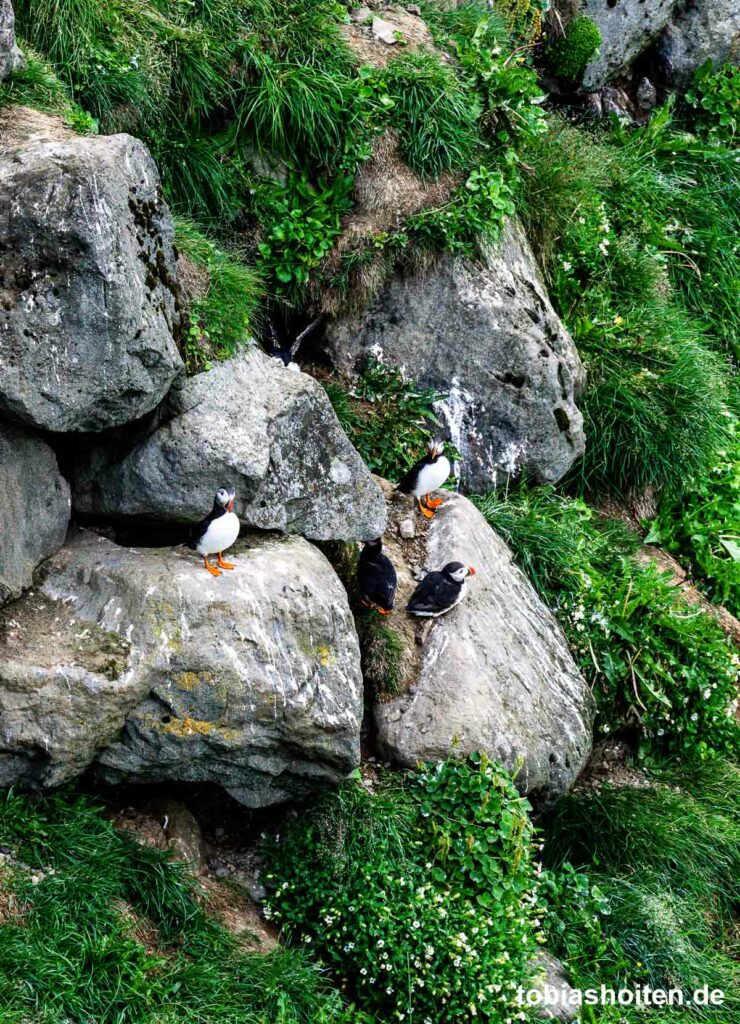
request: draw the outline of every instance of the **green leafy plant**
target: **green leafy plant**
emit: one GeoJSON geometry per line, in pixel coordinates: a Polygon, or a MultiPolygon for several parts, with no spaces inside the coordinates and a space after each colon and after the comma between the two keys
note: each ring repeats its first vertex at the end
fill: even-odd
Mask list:
{"type": "Polygon", "coordinates": [[[661,751],[707,758],[719,753],[735,756],[740,752],[740,728],[737,721],[738,660],[730,641],[710,614],[684,604],[671,579],[652,566],[637,565],[632,554],[638,542],[617,523],[602,522],[584,502],[560,496],[548,488],[530,491],[523,489],[505,498],[492,495],[478,500],[483,514],[510,546],[562,626],[581,671],[590,682],[598,708],[596,731],[602,736],[622,729],[640,736],[644,755],[661,751]]]}
{"type": "Polygon", "coordinates": [[[516,988],[528,977],[538,923],[528,804],[518,794],[507,775],[481,755],[464,762],[452,761],[421,769],[404,778],[384,776],[370,793],[355,781],[322,798],[305,816],[290,824],[270,851],[272,893],[271,910],[286,936],[317,953],[322,963],[354,993],[358,1005],[385,1020],[427,1020],[441,1024],[473,1015],[482,1020],[497,1021],[514,1005],[516,988]]]}
{"type": "Polygon", "coordinates": [[[724,604],[735,616],[740,615],[740,446],[737,425],[734,425],[732,445],[720,457],[718,463],[707,476],[687,483],[685,490],[678,498],[664,501],[656,518],[652,522],[645,542],[658,544],[684,562],[703,584],[711,600],[724,604]]]}
{"type": "Polygon", "coordinates": [[[581,77],[588,64],[597,52],[602,42],[601,34],[595,22],[584,15],[578,15],[570,21],[566,27],[563,35],[552,41],[548,49],[548,63],[554,74],[569,82],[577,82],[581,77]]]}
{"type": "Polygon", "coordinates": [[[692,84],[685,97],[686,101],[696,112],[696,116],[701,130],[706,132],[712,139],[727,145],[732,144],[740,126],[740,66],[729,62],[716,68],[711,60],[707,60],[694,73],[692,84]]]}
{"type": "Polygon", "coordinates": [[[339,377],[330,377],[322,381],[339,419],[352,442],[370,469],[391,480],[398,480],[423,453],[434,436],[432,425],[437,422],[433,404],[443,397],[430,389],[418,389],[395,368],[370,360],[364,370],[355,377],[350,386],[339,377]]]}
{"type": "Polygon", "coordinates": [[[448,251],[473,256],[478,252],[480,243],[485,240],[494,241],[498,238],[506,218],[514,213],[510,191],[501,172],[490,170],[482,165],[472,171],[465,182],[444,205],[428,209],[408,219],[405,226],[407,236],[426,248],[436,251],[448,251]]]}

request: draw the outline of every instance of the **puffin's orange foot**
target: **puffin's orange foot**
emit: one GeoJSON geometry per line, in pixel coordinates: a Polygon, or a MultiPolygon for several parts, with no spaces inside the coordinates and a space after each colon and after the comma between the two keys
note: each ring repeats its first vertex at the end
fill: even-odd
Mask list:
{"type": "Polygon", "coordinates": [[[428,494],[425,499],[425,502],[428,508],[433,509],[440,507],[443,503],[443,498],[431,498],[428,494]]]}
{"type": "Polygon", "coordinates": [[[426,507],[422,504],[421,500],[418,500],[419,509],[424,517],[428,519],[432,519],[435,514],[433,510],[426,507]]]}
{"type": "Polygon", "coordinates": [[[206,555],[203,559],[205,567],[211,575],[217,577],[221,575],[220,571],[209,563],[206,555]]]}
{"type": "Polygon", "coordinates": [[[235,565],[231,563],[225,562],[222,557],[222,553],[219,551],[217,565],[222,569],[230,570],[235,568],[235,565]]]}

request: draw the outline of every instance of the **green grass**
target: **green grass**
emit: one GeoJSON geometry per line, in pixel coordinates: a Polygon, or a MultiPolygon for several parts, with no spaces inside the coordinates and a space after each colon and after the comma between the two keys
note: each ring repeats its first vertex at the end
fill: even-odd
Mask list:
{"type": "Polygon", "coordinates": [[[736,718],[738,673],[733,645],[711,614],[685,604],[671,579],[653,566],[637,565],[633,553],[638,541],[618,523],[606,521],[580,500],[560,496],[552,488],[522,489],[507,496],[493,494],[476,500],[487,520],[511,547],[515,556],[561,624],[581,671],[590,684],[598,705],[597,734],[625,731],[638,737],[645,757],[661,751],[692,757],[710,757],[720,753],[736,758],[740,752],[740,729],[736,718]]]}
{"type": "Polygon", "coordinates": [[[377,612],[370,610],[358,617],[357,625],[362,654],[362,669],[364,685],[369,687],[376,699],[387,699],[400,695],[403,691],[403,660],[405,652],[404,640],[393,627],[384,622],[377,612]]]}
{"type": "MultiPolygon", "coordinates": [[[[737,982],[737,902],[740,895],[740,824],[738,799],[740,772],[737,766],[721,760],[705,763],[666,763],[656,766],[652,788],[604,788],[596,793],[565,796],[544,823],[545,887],[551,903],[547,927],[551,948],[565,959],[576,984],[582,987],[649,985],[654,988],[678,988],[689,994],[704,985],[724,990],[727,999],[721,1009],[671,1009],[665,1019],[709,1021],[736,1024],[740,1017],[737,982]]],[[[625,1009],[623,1018],[607,1008],[584,1018],[588,1021],[644,1020],[640,1012],[625,1009]]]]}
{"type": "Polygon", "coordinates": [[[317,970],[302,952],[282,950],[266,955],[244,953],[230,935],[204,913],[194,896],[194,882],[162,853],[114,830],[89,800],[61,795],[40,800],[9,795],[0,800],[0,841],[31,869],[13,872],[9,882],[21,907],[20,917],[8,920],[0,930],[0,1000],[4,1021],[37,1021],[41,1024],[67,1024],[71,1021],[104,1021],[108,1024],[237,1024],[360,1024],[360,1019],[344,1007],[339,997],[326,989],[317,970]],[[132,914],[158,937],[154,948],[146,948],[131,928],[132,914]]]}
{"type": "Polygon", "coordinates": [[[191,371],[203,368],[211,358],[224,359],[234,355],[239,348],[250,343],[259,328],[263,286],[262,280],[254,268],[238,258],[238,254],[228,253],[207,237],[191,222],[180,219],[176,223],[175,240],[178,251],[204,272],[207,284],[205,294],[193,301],[188,311],[189,317],[185,342],[187,369],[191,371]]]}
{"type": "Polygon", "coordinates": [[[82,134],[93,134],[98,130],[95,121],[72,100],[64,84],[57,76],[51,64],[24,44],[21,39],[25,60],[25,67],[0,84],[0,107],[16,105],[26,106],[45,113],[60,115],[67,126],[82,134]]]}

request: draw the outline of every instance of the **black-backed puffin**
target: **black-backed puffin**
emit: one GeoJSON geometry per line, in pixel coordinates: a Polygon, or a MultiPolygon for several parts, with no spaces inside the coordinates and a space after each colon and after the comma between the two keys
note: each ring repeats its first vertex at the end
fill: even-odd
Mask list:
{"type": "Polygon", "coordinates": [[[434,515],[436,510],[444,501],[440,498],[434,499],[430,498],[430,493],[443,485],[449,477],[451,472],[451,466],[447,457],[443,454],[444,446],[441,441],[432,441],[429,446],[427,454],[412,467],[397,485],[396,490],[415,497],[420,510],[426,518],[430,518],[434,515]]]}
{"type": "Polygon", "coordinates": [[[357,584],[363,606],[376,609],[381,615],[386,615],[393,609],[397,584],[397,574],[392,562],[382,551],[382,540],[378,538],[365,544],[359,558],[357,573],[357,584]]]}
{"type": "Polygon", "coordinates": [[[195,529],[193,537],[189,544],[190,548],[198,551],[203,557],[205,568],[214,576],[221,575],[220,569],[235,569],[234,565],[223,560],[222,552],[234,544],[240,532],[239,519],[233,511],[235,492],[222,487],[216,493],[212,510],[195,529]],[[210,564],[208,559],[211,554],[218,554],[218,569],[210,564]]]}
{"type": "Polygon", "coordinates": [[[429,572],[419,584],[412,595],[407,605],[407,611],[416,616],[423,617],[438,617],[449,611],[463,599],[467,588],[467,577],[475,574],[475,569],[460,562],[455,561],[446,564],[442,570],[429,572]]]}

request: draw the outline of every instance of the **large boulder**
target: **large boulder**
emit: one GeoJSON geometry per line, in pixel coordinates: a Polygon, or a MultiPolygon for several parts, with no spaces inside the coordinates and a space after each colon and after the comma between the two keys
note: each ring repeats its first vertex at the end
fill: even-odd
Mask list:
{"type": "Polygon", "coordinates": [[[735,0],[690,0],[679,4],[670,23],[658,41],[655,52],[657,70],[664,81],[673,88],[685,88],[690,82],[695,70],[707,60],[717,64],[730,60],[740,63],[740,4],[735,0]]]}
{"type": "Polygon", "coordinates": [[[587,92],[596,91],[623,72],[660,34],[670,20],[677,0],[592,0],[584,0],[580,5],[580,12],[596,23],[602,36],[602,42],[598,52],[583,74],[582,85],[587,92]]]}
{"type": "Polygon", "coordinates": [[[64,542],[70,517],[70,494],[68,485],[60,473],[54,453],[46,443],[23,429],[12,425],[0,423],[0,558],[0,604],[17,597],[31,585],[33,573],[41,561],[56,551],[64,542]]]}
{"type": "Polygon", "coordinates": [[[136,419],[156,407],[183,366],[172,334],[176,326],[174,279],[173,223],[162,195],[156,167],[143,143],[127,135],[114,136],[49,140],[38,137],[0,151],[0,412],[11,419],[52,431],[97,431],[136,419]]]}
{"type": "Polygon", "coordinates": [[[50,562],[43,585],[0,613],[0,785],[56,786],[93,765],[100,776],[111,782],[193,781],[218,783],[246,805],[254,807],[303,796],[346,775],[358,764],[362,695],[358,642],[344,589],[324,555],[303,539],[258,538],[233,554],[238,567],[216,579],[208,576],[196,558],[177,549],[126,549],[92,533],[75,534],[50,562]]]}
{"type": "Polygon", "coordinates": [[[237,490],[237,511],[244,525],[301,534],[312,539],[367,539],[381,535],[387,518],[382,494],[342,430],[322,387],[309,376],[289,370],[254,346],[237,357],[187,381],[172,391],[162,412],[166,422],[134,444],[117,450],[109,445],[94,448],[80,457],[73,479],[74,508],[86,513],[117,517],[148,517],[175,523],[197,522],[212,505],[214,493],[221,485],[237,490]]]}
{"type": "Polygon", "coordinates": [[[461,257],[442,256],[427,273],[393,277],[364,312],[338,319],[328,326],[324,343],[327,354],[335,366],[350,373],[370,356],[399,367],[418,384],[450,395],[438,408],[448,433],[462,454],[462,485],[477,492],[490,488],[499,473],[527,471],[538,480],[551,482],[560,479],[584,450],[582,419],[575,402],[584,378],[576,347],[551,306],[521,225],[509,220],[499,246],[484,253],[480,265],[461,257]]]}
{"type": "MultiPolygon", "coordinates": [[[[458,494],[446,494],[444,504],[427,529],[422,560],[432,570],[456,559],[477,569],[464,601],[443,618],[416,621],[410,680],[406,663],[408,690],[403,695],[376,704],[375,718],[380,755],[405,766],[483,750],[516,774],[516,786],[537,801],[551,800],[571,787],[590,753],[594,703],[588,685],[577,669],[559,626],[521,571],[514,565],[509,550],[470,501],[458,494]]],[[[388,545],[397,564],[407,557],[419,558],[419,540],[399,542],[397,527],[409,513],[408,500],[394,495],[391,506],[388,545]]],[[[398,608],[386,622],[405,636],[408,632],[408,618],[402,610],[408,597],[408,573],[399,573],[398,608]]]]}
{"type": "Polygon", "coordinates": [[[14,71],[23,67],[24,61],[21,53],[16,44],[14,11],[10,0],[0,0],[0,82],[14,71]]]}

